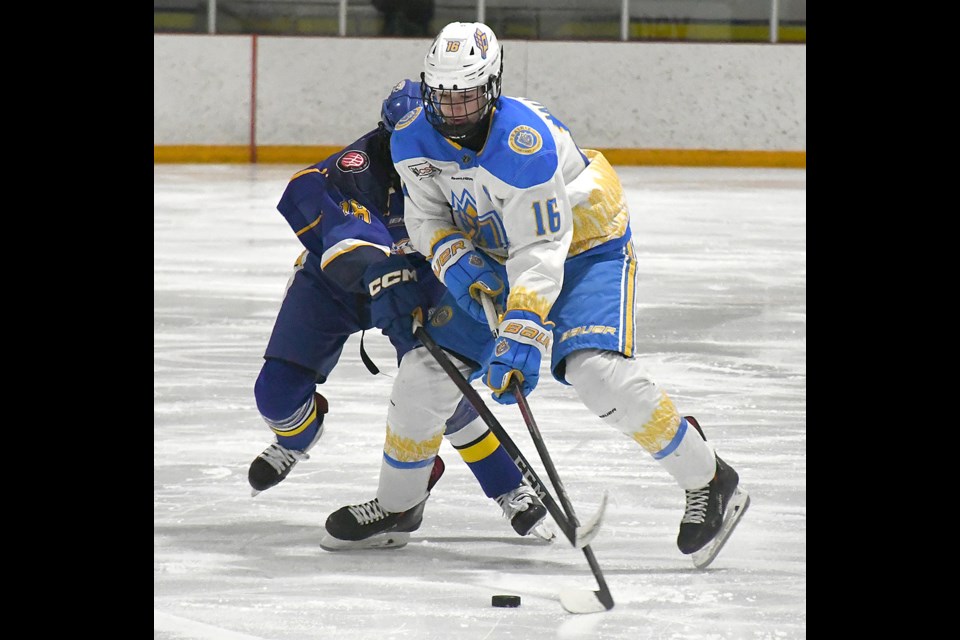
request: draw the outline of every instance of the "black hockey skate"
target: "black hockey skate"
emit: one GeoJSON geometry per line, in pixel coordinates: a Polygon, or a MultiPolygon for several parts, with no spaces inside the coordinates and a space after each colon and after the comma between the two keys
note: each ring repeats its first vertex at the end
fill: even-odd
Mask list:
{"type": "Polygon", "coordinates": [[[256,496],[261,492],[278,484],[286,478],[292,469],[299,461],[309,459],[307,452],[315,445],[322,435],[324,430],[323,417],[328,411],[328,402],[320,393],[315,393],[314,397],[318,416],[318,432],[308,446],[302,450],[288,449],[275,441],[262,452],[251,464],[248,471],[248,481],[252,489],[251,495],[256,496]]]}
{"type": "Polygon", "coordinates": [[[526,536],[532,531],[539,537],[548,540],[553,538],[554,534],[541,525],[544,521],[547,511],[539,498],[532,488],[526,484],[522,484],[515,489],[500,495],[495,499],[502,509],[505,518],[509,519],[514,530],[521,536],[526,536]]]}
{"type": "MultiPolygon", "coordinates": [[[[429,497],[406,511],[395,513],[384,511],[376,498],[363,504],[342,507],[328,516],[325,525],[326,532],[320,543],[321,548],[332,551],[379,548],[397,548],[405,546],[409,541],[411,532],[418,530],[421,525],[424,508],[429,497]]],[[[438,454],[435,460],[426,490],[430,491],[443,474],[446,465],[438,454]]]]}
{"type": "MultiPolygon", "coordinates": [[[[694,565],[698,568],[704,568],[711,563],[719,552],[749,506],[750,500],[749,495],[739,487],[739,477],[736,471],[716,455],[716,472],[714,478],[703,488],[686,491],[686,508],[680,526],[677,542],[679,550],[685,554],[692,554],[694,565]]],[[[686,419],[693,424],[702,435],[699,425],[688,415],[686,419]]]]}

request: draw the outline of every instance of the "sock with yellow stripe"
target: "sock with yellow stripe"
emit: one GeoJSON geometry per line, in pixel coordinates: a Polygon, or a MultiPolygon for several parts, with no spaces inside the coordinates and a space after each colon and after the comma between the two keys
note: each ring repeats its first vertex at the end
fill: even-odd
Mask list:
{"type": "Polygon", "coordinates": [[[486,496],[495,498],[516,488],[521,484],[522,476],[516,465],[497,438],[480,418],[472,407],[464,401],[447,423],[446,438],[459,453],[477,479],[486,496]]]}

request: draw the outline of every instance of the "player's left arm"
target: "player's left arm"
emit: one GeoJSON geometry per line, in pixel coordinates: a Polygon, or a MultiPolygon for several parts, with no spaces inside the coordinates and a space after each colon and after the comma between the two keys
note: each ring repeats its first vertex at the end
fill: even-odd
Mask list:
{"type": "Polygon", "coordinates": [[[359,199],[337,189],[330,189],[326,194],[328,201],[325,210],[333,212],[324,216],[322,223],[322,231],[325,249],[321,257],[321,267],[324,273],[346,291],[360,292],[365,290],[364,278],[370,266],[386,259],[392,252],[393,239],[383,222],[379,212],[371,209],[359,199]]]}
{"type": "Polygon", "coordinates": [[[524,395],[532,391],[538,382],[540,362],[552,344],[552,323],[546,319],[562,288],[564,267],[573,232],[572,216],[562,177],[558,169],[546,182],[518,191],[503,209],[502,218],[510,248],[506,266],[510,291],[499,326],[500,336],[490,363],[486,381],[493,391],[496,401],[507,404],[517,400],[507,391],[512,379],[520,380],[524,395]]]}

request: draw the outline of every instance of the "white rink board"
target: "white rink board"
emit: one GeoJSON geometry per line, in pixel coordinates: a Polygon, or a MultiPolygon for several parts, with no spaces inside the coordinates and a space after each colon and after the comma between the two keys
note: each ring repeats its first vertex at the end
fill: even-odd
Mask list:
{"type": "MultiPolygon", "coordinates": [[[[576,133],[578,144],[591,148],[806,151],[806,45],[661,43],[537,42],[504,40],[504,94],[527,97],[540,101],[576,133]]],[[[377,125],[381,103],[395,83],[405,77],[418,78],[430,39],[257,37],[256,102],[255,124],[250,115],[252,59],[249,37],[155,34],[154,145],[248,145],[253,123],[257,145],[345,145],[377,125]]]]}

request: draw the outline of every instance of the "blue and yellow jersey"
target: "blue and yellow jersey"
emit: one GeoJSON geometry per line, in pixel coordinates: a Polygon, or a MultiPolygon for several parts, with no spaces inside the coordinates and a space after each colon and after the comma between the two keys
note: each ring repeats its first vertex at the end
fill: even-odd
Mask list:
{"type": "Polygon", "coordinates": [[[567,127],[539,103],[523,98],[501,97],[491,118],[486,143],[478,153],[463,147],[437,133],[418,108],[397,122],[391,142],[392,160],[404,186],[406,223],[412,247],[428,257],[436,246],[459,234],[506,267],[510,290],[506,309],[527,309],[545,320],[562,287],[564,260],[588,251],[618,248],[630,240],[629,214],[619,178],[600,152],[579,149],[567,127]]]}
{"type": "Polygon", "coordinates": [[[373,130],[331,156],[294,174],[286,187],[277,207],[306,249],[321,257],[322,271],[346,291],[363,291],[362,279],[367,266],[384,259],[392,253],[413,253],[409,246],[404,220],[403,196],[392,175],[389,153],[377,130],[373,130]]]}

